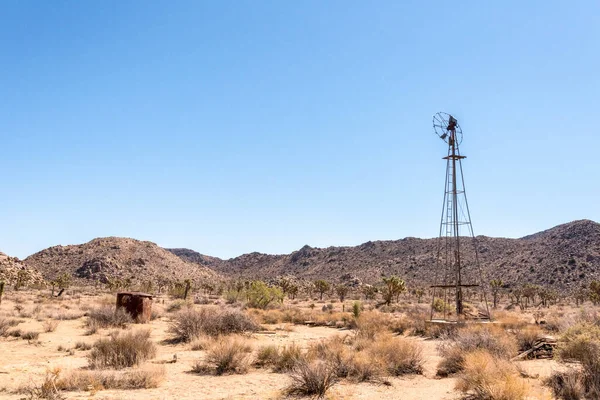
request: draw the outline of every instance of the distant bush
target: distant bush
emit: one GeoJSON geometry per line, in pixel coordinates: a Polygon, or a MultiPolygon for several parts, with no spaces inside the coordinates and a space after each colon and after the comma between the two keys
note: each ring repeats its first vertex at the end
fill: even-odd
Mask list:
{"type": "Polygon", "coordinates": [[[93,346],[88,358],[90,369],[96,369],[109,368],[120,369],[137,365],[146,360],[153,358],[156,354],[156,345],[149,339],[150,335],[150,330],[142,330],[133,332],[112,332],[110,338],[98,340],[93,346]]]}
{"type": "Polygon", "coordinates": [[[262,281],[253,281],[248,289],[246,290],[247,306],[253,308],[266,309],[271,303],[283,301],[284,295],[281,289],[277,287],[270,287],[262,281]]]}
{"type": "Polygon", "coordinates": [[[116,308],[109,306],[104,306],[99,308],[88,310],[88,317],[85,324],[88,329],[88,334],[93,334],[100,328],[125,328],[127,324],[133,322],[131,316],[122,308],[114,310],[116,308]]]}
{"type": "Polygon", "coordinates": [[[71,391],[75,390],[86,391],[108,390],[113,389],[119,390],[140,389],[149,389],[159,387],[165,377],[166,373],[164,366],[151,366],[147,365],[142,367],[121,373],[113,371],[100,371],[78,370],[69,372],[55,382],[58,390],[64,390],[71,391]]]}
{"type": "Polygon", "coordinates": [[[233,309],[229,310],[220,310],[213,308],[202,308],[198,310],[184,310],[178,313],[171,324],[169,330],[174,336],[174,341],[183,341],[188,342],[202,335],[214,336],[255,331],[260,328],[249,316],[241,311],[233,309]]]}

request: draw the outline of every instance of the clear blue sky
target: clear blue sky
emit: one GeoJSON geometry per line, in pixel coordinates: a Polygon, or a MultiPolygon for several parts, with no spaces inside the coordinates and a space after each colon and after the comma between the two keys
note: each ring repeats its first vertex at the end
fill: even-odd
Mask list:
{"type": "Polygon", "coordinates": [[[7,1],[1,2],[0,49],[0,251],[22,258],[51,245],[82,243],[99,236],[124,236],[153,241],[164,247],[188,247],[213,256],[230,257],[252,251],[287,253],[307,244],[314,246],[353,245],[370,240],[437,236],[444,180],[444,145],[431,131],[431,115],[440,110],[456,114],[464,130],[465,175],[475,234],[518,237],[576,219],[600,220],[600,114],[600,3],[596,1],[467,1],[463,2],[381,1],[7,1]]]}

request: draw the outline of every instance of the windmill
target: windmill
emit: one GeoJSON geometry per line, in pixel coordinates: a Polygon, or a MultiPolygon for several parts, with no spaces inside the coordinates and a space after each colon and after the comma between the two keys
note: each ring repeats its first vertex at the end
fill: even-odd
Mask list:
{"type": "Polygon", "coordinates": [[[448,146],[447,156],[442,158],[446,160],[446,173],[444,197],[440,226],[436,262],[436,282],[431,286],[432,300],[430,321],[435,322],[453,322],[470,320],[489,321],[490,315],[482,269],[480,264],[476,238],[473,232],[469,208],[466,195],[462,165],[462,160],[467,158],[459,152],[463,137],[462,130],[456,118],[447,113],[439,112],[433,116],[433,130],[448,146]]]}

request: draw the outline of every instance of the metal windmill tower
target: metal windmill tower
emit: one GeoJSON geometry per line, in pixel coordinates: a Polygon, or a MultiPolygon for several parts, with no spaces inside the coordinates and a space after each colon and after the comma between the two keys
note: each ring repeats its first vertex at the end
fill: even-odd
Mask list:
{"type": "Polygon", "coordinates": [[[434,131],[448,146],[447,156],[443,158],[447,161],[443,208],[440,225],[436,264],[436,282],[431,287],[433,295],[431,313],[431,322],[446,322],[472,320],[490,320],[490,316],[482,270],[480,264],[476,240],[473,231],[465,189],[462,161],[466,157],[460,153],[459,147],[463,137],[458,121],[451,115],[439,112],[433,118],[434,131]]]}

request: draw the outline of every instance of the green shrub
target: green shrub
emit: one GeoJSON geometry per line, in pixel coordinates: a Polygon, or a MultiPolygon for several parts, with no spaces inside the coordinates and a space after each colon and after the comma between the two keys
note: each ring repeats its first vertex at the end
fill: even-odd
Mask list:
{"type": "Polygon", "coordinates": [[[266,309],[271,303],[283,301],[284,295],[281,289],[277,287],[270,287],[261,281],[255,281],[250,284],[250,287],[246,290],[247,306],[253,308],[266,309]]]}

